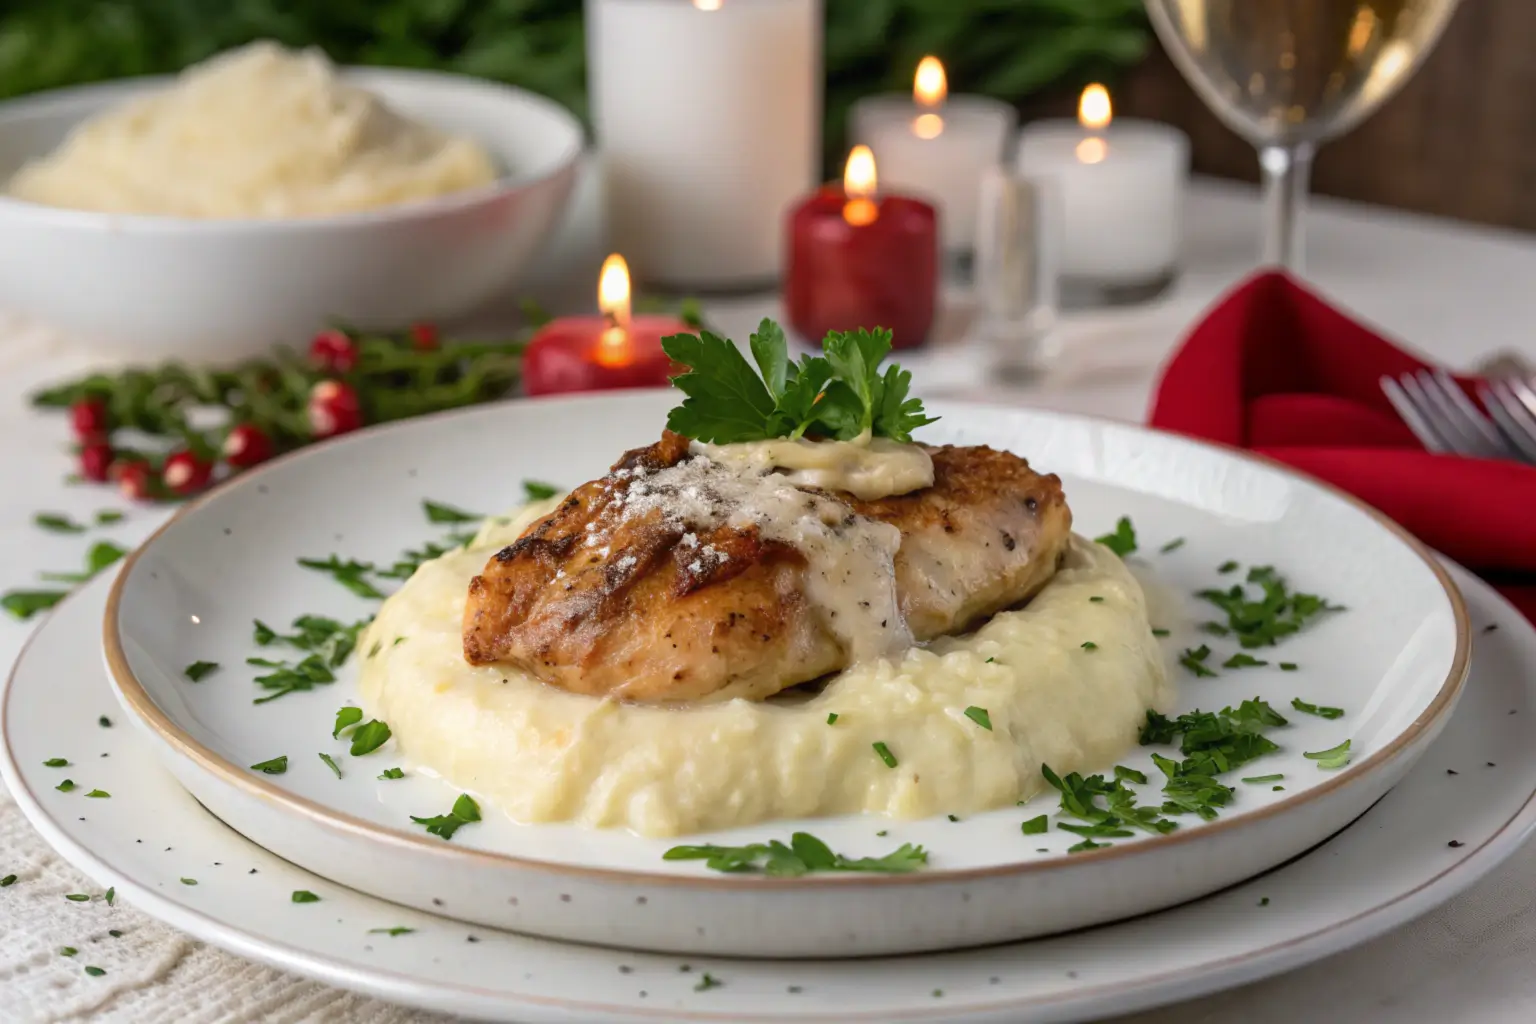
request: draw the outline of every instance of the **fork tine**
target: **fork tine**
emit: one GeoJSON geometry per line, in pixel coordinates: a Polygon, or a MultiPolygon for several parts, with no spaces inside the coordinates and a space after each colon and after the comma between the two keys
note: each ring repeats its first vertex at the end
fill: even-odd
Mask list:
{"type": "Polygon", "coordinates": [[[1471,426],[1464,422],[1440,388],[1426,370],[1412,375],[1404,375],[1402,382],[1406,391],[1416,397],[1437,429],[1450,440],[1456,452],[1463,455],[1484,457],[1494,455],[1495,451],[1471,426]]]}
{"type": "Polygon", "coordinates": [[[1449,405],[1465,424],[1469,424],[1497,457],[1518,458],[1518,453],[1485,414],[1474,405],[1460,386],[1445,369],[1437,369],[1428,375],[1448,401],[1449,405]]]}
{"type": "Polygon", "coordinates": [[[1383,376],[1380,381],[1383,392],[1410,430],[1429,451],[1440,453],[1454,453],[1454,448],[1442,439],[1421,413],[1418,407],[1397,381],[1389,376],[1383,376]]]}
{"type": "Polygon", "coordinates": [[[1536,462],[1536,420],[1532,419],[1530,412],[1520,401],[1504,381],[1493,380],[1479,388],[1480,396],[1505,433],[1520,451],[1527,461],[1536,462]]]}

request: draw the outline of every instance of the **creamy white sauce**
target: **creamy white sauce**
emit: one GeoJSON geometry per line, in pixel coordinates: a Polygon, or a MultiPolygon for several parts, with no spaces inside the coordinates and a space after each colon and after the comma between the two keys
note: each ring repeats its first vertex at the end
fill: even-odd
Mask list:
{"type": "MultiPolygon", "coordinates": [[[[664,520],[683,532],[682,548],[697,547],[697,558],[688,567],[697,572],[729,557],[697,537],[717,527],[756,528],[763,539],[791,544],[806,558],[805,595],[830,633],[839,638],[855,662],[897,653],[910,645],[912,640],[897,599],[894,559],[902,539],[898,528],[854,514],[849,506],[827,494],[803,490],[789,476],[695,455],[673,466],[651,472],[642,468],[616,471],[609,479],[629,481],[628,491],[615,501],[619,521],[660,513],[664,520]]],[[[586,541],[594,546],[603,530],[586,541]]]]}
{"type": "Polygon", "coordinates": [[[925,449],[915,444],[905,444],[886,438],[872,438],[868,432],[851,441],[809,440],[802,438],[781,438],[723,445],[694,442],[690,449],[718,463],[741,471],[761,474],[777,471],[789,481],[802,486],[849,493],[864,501],[908,493],[933,485],[934,476],[932,459],[925,449]]]}

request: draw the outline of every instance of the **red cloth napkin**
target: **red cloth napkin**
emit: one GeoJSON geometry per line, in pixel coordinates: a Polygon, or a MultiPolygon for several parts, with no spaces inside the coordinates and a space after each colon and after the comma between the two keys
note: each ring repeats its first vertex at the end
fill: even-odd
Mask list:
{"type": "Polygon", "coordinates": [[[1163,371],[1149,420],[1152,426],[1259,452],[1351,492],[1392,517],[1432,547],[1483,576],[1536,622],[1536,467],[1510,462],[1434,454],[1425,450],[1399,418],[1381,391],[1379,378],[1425,368],[1427,364],[1341,312],[1281,272],[1263,272],[1234,288],[1193,328],[1163,371]]]}

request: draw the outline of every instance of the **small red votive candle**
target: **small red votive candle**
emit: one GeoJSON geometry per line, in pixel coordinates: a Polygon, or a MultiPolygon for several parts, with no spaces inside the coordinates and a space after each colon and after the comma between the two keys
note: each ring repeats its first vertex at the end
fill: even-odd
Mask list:
{"type": "Polygon", "coordinates": [[[849,157],[842,186],[826,185],[799,205],[790,215],[785,300],[789,320],[801,337],[815,345],[829,332],[879,327],[891,330],[894,349],[912,348],[925,343],[934,319],[937,297],[939,253],[937,212],[931,204],[911,196],[877,193],[874,156],[866,146],[855,146],[849,157]]]}
{"type": "Polygon", "coordinates": [[[558,318],[539,328],[525,350],[522,371],[524,392],[529,396],[617,389],[668,386],[670,377],[684,369],[673,364],[660,345],[662,337],[694,331],[685,322],[670,316],[631,316],[630,279],[624,258],[614,253],[605,260],[599,279],[599,306],[603,315],[558,318]]]}

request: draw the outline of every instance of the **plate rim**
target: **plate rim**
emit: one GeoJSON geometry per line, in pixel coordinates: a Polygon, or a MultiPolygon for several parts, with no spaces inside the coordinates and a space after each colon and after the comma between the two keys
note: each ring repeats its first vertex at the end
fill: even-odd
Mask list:
{"type": "MultiPolygon", "coordinates": [[[[1311,963],[1386,933],[1467,890],[1504,862],[1536,831],[1536,793],[1535,789],[1504,823],[1463,857],[1412,888],[1348,918],[1262,948],[1161,974],[1147,981],[1119,983],[1094,998],[1120,997],[1122,1001],[1094,1012],[1135,1012],[1228,989],[1311,963]],[[1236,977],[1221,977],[1244,962],[1259,968],[1236,977]],[[1342,932],[1343,940],[1319,950],[1314,945],[1342,932]],[[1416,906],[1428,892],[1436,897],[1425,906],[1416,906]],[[1449,885],[1442,897],[1436,890],[1449,885]]],[[[362,994],[424,1007],[411,998],[445,990],[443,985],[393,970],[362,969],[341,960],[250,935],[243,928],[204,911],[194,910],[131,880],[113,879],[139,908],[159,920],[229,952],[362,994]]],[[[28,786],[8,742],[10,701],[20,668],[47,620],[25,640],[0,689],[0,772],[31,825],[73,866],[102,882],[113,870],[97,853],[62,831],[28,786]]],[[[500,1012],[510,1005],[540,1006],[564,1012],[593,1010],[612,1015],[611,1019],[650,1020],[665,1012],[666,1018],[718,1023],[744,1017],[683,1010],[665,1011],[612,1004],[592,1004],[455,985],[450,988],[466,997],[490,999],[500,1012]]],[[[966,1018],[1037,1008],[1052,1011],[1070,1010],[1084,998],[1080,993],[1044,1000],[1015,1000],[964,1007],[966,1018]]],[[[777,1015],[748,1018],[778,1024],[803,1024],[814,1017],[777,1015]]],[[[912,1010],[897,1018],[882,1012],[880,1020],[933,1021],[932,1013],[912,1010]]],[[[1512,614],[1519,614],[1490,586],[1482,584],[1490,599],[1512,614]]],[[[67,596],[61,607],[69,605],[91,588],[91,583],[67,596]]],[[[845,1014],[838,1019],[876,1019],[845,1014]]],[[[260,846],[224,825],[241,840],[260,846]]],[[[386,902],[361,892],[363,898],[386,902]]]]}
{"type": "MultiPolygon", "coordinates": [[[[132,670],[124,648],[119,613],[126,585],[138,562],[166,532],[236,486],[259,486],[271,471],[328,449],[345,448],[424,423],[485,414],[498,406],[471,406],[377,425],[289,452],[220,484],[179,508],[125,558],[110,588],[102,621],[103,652],[109,679],[124,706],[167,748],[249,799],[275,805],[333,834],[383,845],[384,849],[434,857],[447,866],[467,859],[483,867],[510,868],[603,883],[661,885],[709,891],[739,891],[770,884],[777,889],[861,889],[943,884],[1025,876],[1152,854],[1289,813],[1380,771],[1437,726],[1455,704],[1470,671],[1472,635],[1464,599],[1454,579],[1428,547],[1395,521],[1352,494],[1267,456],[1182,434],[1106,418],[1031,408],[954,400],[947,403],[984,413],[1033,414],[1056,420],[1144,433],[1253,463],[1317,488],[1363,513],[1408,549],[1432,573],[1452,608],[1456,639],[1451,665],[1428,707],[1385,747],[1308,789],[1249,812],[1127,844],[1118,844],[1064,858],[898,875],[844,874],[785,879],[677,875],[618,868],[576,865],[446,843],[378,824],[289,791],[241,768],[187,733],[156,702],[132,670]]],[[[551,395],[518,400],[518,404],[589,406],[613,401],[610,391],[579,395],[551,395]]],[[[631,389],[623,398],[637,405],[673,392],[670,388],[631,389]]]]}

